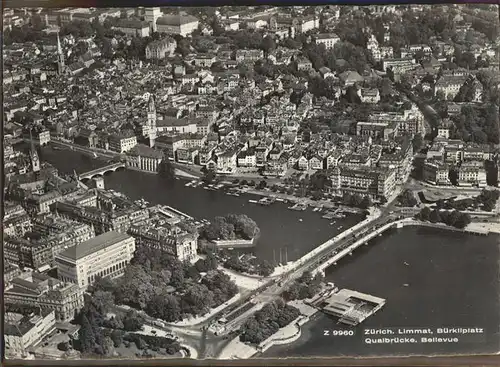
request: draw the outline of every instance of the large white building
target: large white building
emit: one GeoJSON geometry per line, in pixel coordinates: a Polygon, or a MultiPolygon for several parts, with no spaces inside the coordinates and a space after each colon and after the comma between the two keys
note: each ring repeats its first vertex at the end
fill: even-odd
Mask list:
{"type": "Polygon", "coordinates": [[[92,284],[97,277],[117,277],[122,275],[127,265],[133,257],[135,250],[135,239],[127,234],[110,231],[75,246],[69,248],[63,252],[58,254],[55,259],[58,271],[58,276],[61,280],[78,284],[81,288],[85,288],[92,284]]]}
{"type": "Polygon", "coordinates": [[[458,172],[458,184],[461,186],[473,186],[484,187],[487,185],[486,172],[484,165],[484,162],[478,161],[473,161],[469,162],[463,162],[458,172]]]}
{"type": "Polygon", "coordinates": [[[315,39],[316,44],[324,44],[326,49],[332,49],[335,45],[336,43],[340,41],[340,37],[338,35],[334,34],[318,34],[316,37],[316,41],[315,39]]]}
{"type": "Polygon", "coordinates": [[[143,171],[154,172],[158,172],[159,165],[163,159],[163,153],[160,151],[149,147],[144,145],[139,144],[128,152],[126,159],[127,167],[143,171]]]}
{"type": "Polygon", "coordinates": [[[156,20],[156,26],[157,32],[161,33],[174,34],[180,35],[184,37],[190,34],[198,28],[199,22],[197,18],[192,16],[170,15],[166,15],[161,17],[156,20]]]}
{"type": "Polygon", "coordinates": [[[126,132],[115,134],[110,135],[109,140],[109,149],[115,151],[119,153],[123,153],[128,151],[134,148],[138,144],[136,136],[131,132],[126,132]]]}
{"type": "Polygon", "coordinates": [[[145,11],[144,17],[145,21],[149,23],[151,28],[152,32],[156,32],[157,28],[156,23],[157,19],[161,17],[163,13],[162,13],[160,8],[158,7],[152,7],[150,8],[146,8],[145,11]]]}

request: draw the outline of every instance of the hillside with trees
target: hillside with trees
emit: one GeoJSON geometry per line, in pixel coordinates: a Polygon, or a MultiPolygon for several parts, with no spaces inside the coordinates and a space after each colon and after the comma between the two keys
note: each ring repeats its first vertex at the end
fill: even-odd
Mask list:
{"type": "Polygon", "coordinates": [[[481,144],[487,143],[500,144],[500,129],[499,106],[493,103],[486,103],[488,104],[477,106],[467,105],[462,107],[460,114],[451,118],[454,123],[451,133],[451,137],[455,139],[460,139],[466,142],[473,142],[481,144]]]}

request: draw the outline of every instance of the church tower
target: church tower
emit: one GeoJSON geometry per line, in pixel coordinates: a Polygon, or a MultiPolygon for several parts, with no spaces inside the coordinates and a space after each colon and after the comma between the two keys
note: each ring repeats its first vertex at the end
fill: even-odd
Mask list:
{"type": "Polygon", "coordinates": [[[59,35],[59,31],[57,34],[57,51],[58,57],[57,61],[58,69],[58,75],[60,75],[64,73],[65,69],[65,63],[64,56],[61,45],[59,35]]]}
{"type": "Polygon", "coordinates": [[[40,161],[37,150],[36,149],[33,142],[31,129],[30,131],[30,158],[33,172],[39,172],[40,170],[40,161]]]}
{"type": "Polygon", "coordinates": [[[149,139],[150,147],[154,146],[157,133],[157,129],[156,125],[157,117],[156,109],[153,95],[151,95],[149,101],[147,115],[147,122],[149,129],[149,139]]]}

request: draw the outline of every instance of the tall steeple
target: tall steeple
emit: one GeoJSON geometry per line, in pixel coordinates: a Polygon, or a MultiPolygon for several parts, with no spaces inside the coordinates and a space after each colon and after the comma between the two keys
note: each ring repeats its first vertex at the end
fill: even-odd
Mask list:
{"type": "Polygon", "coordinates": [[[32,131],[30,127],[30,154],[29,152],[33,172],[39,172],[40,170],[40,161],[37,150],[35,148],[32,136],[32,131]]]}
{"type": "Polygon", "coordinates": [[[59,36],[59,32],[57,32],[57,47],[58,61],[57,59],[58,67],[58,74],[60,75],[64,72],[65,68],[65,63],[64,56],[61,45],[59,36]]]}
{"type": "Polygon", "coordinates": [[[147,115],[147,124],[149,128],[149,142],[150,148],[154,146],[157,133],[157,129],[156,124],[157,116],[155,104],[153,95],[151,94],[150,98],[149,99],[147,115]]]}

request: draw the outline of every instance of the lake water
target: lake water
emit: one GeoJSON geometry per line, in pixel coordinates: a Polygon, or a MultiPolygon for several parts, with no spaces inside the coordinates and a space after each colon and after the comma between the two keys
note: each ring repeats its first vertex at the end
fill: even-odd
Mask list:
{"type": "Polygon", "coordinates": [[[265,353],[264,357],[341,356],[423,355],[462,353],[466,354],[495,353],[500,350],[499,327],[500,323],[499,286],[499,257],[500,237],[496,235],[484,236],[465,235],[450,231],[416,227],[389,230],[385,236],[374,239],[370,244],[355,251],[352,257],[346,257],[335,266],[328,268],[326,278],[341,288],[348,288],[386,299],[386,305],[362,324],[354,328],[354,336],[324,336],[324,331],[344,329],[331,318],[320,312],[304,327],[302,337],[296,342],[285,346],[273,347],[265,353]],[[416,328],[460,327],[465,328],[484,328],[484,339],[459,335],[460,343],[369,345],[364,342],[364,329],[401,328],[416,328]]]}

